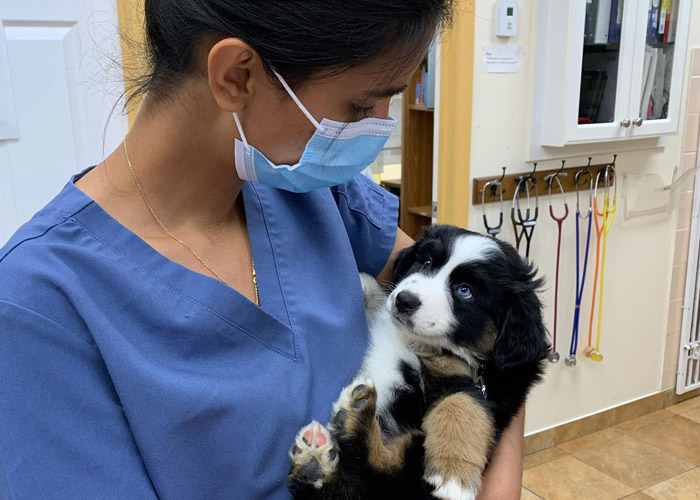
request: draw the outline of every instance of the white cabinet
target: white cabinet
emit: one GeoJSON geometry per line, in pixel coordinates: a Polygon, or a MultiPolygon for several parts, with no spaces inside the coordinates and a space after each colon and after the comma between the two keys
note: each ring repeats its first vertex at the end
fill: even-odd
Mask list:
{"type": "Polygon", "coordinates": [[[537,9],[534,84],[531,142],[533,147],[561,147],[578,144],[661,136],[677,133],[692,0],[539,0],[537,9]]]}

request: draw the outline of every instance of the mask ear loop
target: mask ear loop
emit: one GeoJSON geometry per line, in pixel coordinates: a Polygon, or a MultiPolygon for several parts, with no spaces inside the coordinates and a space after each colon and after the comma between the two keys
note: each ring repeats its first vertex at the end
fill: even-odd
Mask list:
{"type": "Polygon", "coordinates": [[[234,112],[233,115],[234,119],[243,143],[246,149],[249,149],[249,145],[241,124],[237,113],[234,112]]]}
{"type": "MultiPolygon", "coordinates": [[[[283,77],[280,74],[273,70],[273,72],[289,95],[307,118],[314,126],[318,131],[323,131],[324,127],[316,120],[302,103],[283,77]]],[[[249,145],[239,118],[238,114],[234,112],[233,115],[234,119],[243,143],[246,149],[249,149],[249,145]]]]}
{"type": "Polygon", "coordinates": [[[593,204],[593,177],[590,172],[590,168],[591,158],[589,158],[589,165],[584,169],[577,172],[574,177],[574,183],[576,190],[577,203],[576,216],[576,288],[575,307],[571,340],[570,345],[569,354],[565,359],[565,365],[571,367],[575,367],[579,333],[581,304],[585,287],[588,260],[591,236],[593,204]],[[589,203],[586,215],[585,217],[581,215],[580,206],[580,176],[585,173],[589,176],[589,203]],[[585,253],[582,272],[580,264],[580,220],[588,219],[585,253]]]}
{"type": "Polygon", "coordinates": [[[309,120],[319,131],[323,131],[324,129],[322,126],[313,116],[301,102],[300,100],[285,80],[280,74],[273,70],[273,72],[290,96],[292,98],[299,108],[309,120]]]}
{"type": "Polygon", "coordinates": [[[548,360],[552,363],[556,363],[561,359],[556,346],[557,336],[558,312],[558,299],[559,279],[560,257],[561,250],[562,228],[563,223],[569,214],[569,209],[566,200],[563,187],[559,178],[560,175],[567,175],[561,173],[565,164],[563,160],[560,171],[544,178],[548,185],[549,211],[552,219],[557,223],[558,231],[556,268],[555,281],[555,293],[554,310],[553,339],[552,352],[549,353],[548,360]],[[564,208],[564,215],[560,217],[555,216],[552,200],[552,187],[555,181],[558,185],[564,208]]]}

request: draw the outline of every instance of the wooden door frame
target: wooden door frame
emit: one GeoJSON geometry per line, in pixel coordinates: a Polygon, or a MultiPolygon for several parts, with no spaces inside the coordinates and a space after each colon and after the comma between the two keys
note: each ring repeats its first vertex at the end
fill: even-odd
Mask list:
{"type": "Polygon", "coordinates": [[[435,137],[438,151],[438,222],[468,227],[472,125],[474,60],[475,0],[456,0],[453,28],[446,34],[441,46],[440,98],[438,132],[435,137]]]}
{"type": "MultiPolygon", "coordinates": [[[[143,45],[145,39],[144,0],[117,0],[117,4],[121,42],[123,70],[125,82],[127,86],[127,98],[130,94],[129,83],[142,74],[145,69],[145,62],[142,51],[143,45]]],[[[128,111],[128,117],[129,127],[133,124],[138,112],[139,103],[135,102],[128,111]]]]}

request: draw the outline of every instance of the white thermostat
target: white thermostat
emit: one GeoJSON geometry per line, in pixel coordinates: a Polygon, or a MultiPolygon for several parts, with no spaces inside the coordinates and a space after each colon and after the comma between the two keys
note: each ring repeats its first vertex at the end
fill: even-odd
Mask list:
{"type": "Polygon", "coordinates": [[[511,37],[517,35],[518,11],[517,0],[498,0],[496,8],[496,35],[500,37],[511,37]]]}

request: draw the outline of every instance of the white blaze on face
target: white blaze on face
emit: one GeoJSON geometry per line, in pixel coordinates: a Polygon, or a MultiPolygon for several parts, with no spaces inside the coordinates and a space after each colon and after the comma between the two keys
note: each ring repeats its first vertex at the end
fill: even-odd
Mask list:
{"type": "Polygon", "coordinates": [[[440,338],[457,325],[457,319],[454,314],[453,298],[449,280],[452,272],[456,267],[469,262],[485,260],[490,253],[500,251],[498,244],[489,238],[475,235],[463,235],[454,241],[451,252],[446,263],[433,274],[428,275],[419,272],[406,276],[398,285],[387,300],[387,307],[392,315],[396,316],[397,312],[395,304],[396,295],[403,291],[409,292],[417,296],[422,303],[410,316],[411,333],[424,337],[426,341],[431,337],[435,344],[440,344],[440,338]]]}

